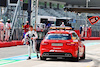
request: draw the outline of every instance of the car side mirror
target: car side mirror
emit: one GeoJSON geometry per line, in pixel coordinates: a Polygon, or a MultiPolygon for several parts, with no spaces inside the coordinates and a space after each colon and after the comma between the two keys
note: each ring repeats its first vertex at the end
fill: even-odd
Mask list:
{"type": "Polygon", "coordinates": [[[85,39],[80,39],[81,41],[85,41],[85,39]]]}

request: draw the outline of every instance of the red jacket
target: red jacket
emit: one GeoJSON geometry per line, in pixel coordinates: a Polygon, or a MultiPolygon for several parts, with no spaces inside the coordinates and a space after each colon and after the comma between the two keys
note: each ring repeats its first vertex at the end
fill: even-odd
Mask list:
{"type": "Polygon", "coordinates": [[[29,25],[25,24],[23,28],[24,32],[25,33],[29,31],[29,25]]]}

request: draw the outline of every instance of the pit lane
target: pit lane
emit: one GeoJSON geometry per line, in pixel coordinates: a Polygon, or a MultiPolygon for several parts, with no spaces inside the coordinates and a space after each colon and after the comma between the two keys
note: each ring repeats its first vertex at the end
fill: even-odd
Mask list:
{"type": "MultiPolygon", "coordinates": [[[[65,67],[100,67],[100,43],[99,45],[100,40],[98,40],[88,41],[90,40],[82,42],[86,45],[86,59],[85,60],[81,60],[78,62],[73,62],[73,61],[69,59],[65,60],[67,59],[58,59],[60,60],[54,59],[47,59],[46,61],[42,61],[38,59],[37,60],[35,56],[33,59],[29,60],[25,60],[19,61],[12,63],[1,65],[1,67],[62,67],[60,66],[65,67]]],[[[7,60],[8,57],[12,57],[20,55],[21,56],[25,54],[27,54],[27,46],[26,45],[24,46],[20,46],[12,47],[0,48],[0,60],[4,59],[5,57],[7,60]]],[[[14,58],[13,60],[15,60],[14,58]]]]}

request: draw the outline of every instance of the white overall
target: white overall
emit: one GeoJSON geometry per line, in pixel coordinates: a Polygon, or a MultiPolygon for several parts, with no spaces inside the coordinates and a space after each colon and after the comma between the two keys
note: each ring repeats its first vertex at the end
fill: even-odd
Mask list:
{"type": "Polygon", "coordinates": [[[6,25],[5,36],[5,40],[9,41],[7,40],[9,40],[10,32],[11,24],[7,22],[6,25]]]}
{"type": "Polygon", "coordinates": [[[0,23],[0,40],[4,41],[3,40],[4,34],[4,23],[0,23]]]}
{"type": "Polygon", "coordinates": [[[34,52],[37,53],[36,48],[36,43],[34,39],[32,41],[31,38],[37,38],[38,37],[36,32],[34,31],[28,31],[25,35],[25,42],[28,42],[29,40],[28,50],[28,54],[30,58],[31,56],[31,51],[32,49],[34,54],[34,52]],[[33,37],[33,35],[34,35],[34,36],[33,37]]]}

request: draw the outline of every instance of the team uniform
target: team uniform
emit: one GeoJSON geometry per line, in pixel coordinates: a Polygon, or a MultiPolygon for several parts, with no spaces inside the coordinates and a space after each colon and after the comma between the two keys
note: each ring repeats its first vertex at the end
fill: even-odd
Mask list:
{"type": "Polygon", "coordinates": [[[25,35],[25,41],[24,41],[28,46],[28,54],[30,59],[31,57],[31,50],[33,47],[33,52],[37,53],[37,58],[38,56],[38,54],[36,48],[36,40],[34,40],[38,38],[36,31],[35,33],[35,31],[28,31],[25,35]],[[33,40],[30,39],[33,38],[33,40]]]}
{"type": "Polygon", "coordinates": [[[9,39],[11,26],[11,23],[6,22],[8,23],[6,23],[5,34],[5,40],[8,41],[9,39]]]}
{"type": "Polygon", "coordinates": [[[0,40],[3,41],[4,31],[4,23],[1,22],[0,25],[0,40]]]}
{"type": "Polygon", "coordinates": [[[62,22],[63,23],[59,26],[64,27],[65,27],[64,22],[62,22]]]}
{"type": "Polygon", "coordinates": [[[59,26],[66,27],[64,26],[66,25],[62,24],[59,26]]]}

